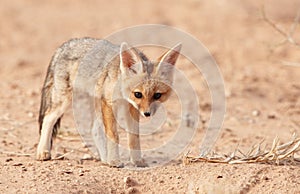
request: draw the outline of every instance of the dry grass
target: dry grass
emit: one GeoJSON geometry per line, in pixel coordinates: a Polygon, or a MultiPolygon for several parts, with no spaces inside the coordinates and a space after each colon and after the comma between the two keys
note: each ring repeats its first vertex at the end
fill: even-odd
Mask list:
{"type": "Polygon", "coordinates": [[[189,156],[188,154],[184,156],[184,163],[187,164],[197,162],[225,163],[230,164],[253,163],[259,163],[284,164],[291,163],[300,162],[300,158],[295,157],[295,155],[300,149],[300,138],[294,134],[291,141],[281,144],[277,136],[273,141],[272,148],[271,146],[270,150],[262,149],[262,142],[253,146],[250,150],[246,153],[241,152],[238,148],[230,154],[221,155],[216,153],[212,153],[204,157],[197,157],[189,156]]]}
{"type": "Polygon", "coordinates": [[[300,43],[296,41],[293,37],[298,26],[300,22],[300,8],[299,10],[296,14],[293,24],[290,27],[289,31],[284,30],[281,28],[274,22],[270,19],[268,17],[265,11],[265,9],[264,4],[261,9],[262,19],[268,24],[276,31],[284,37],[284,39],[277,45],[282,45],[288,43],[289,43],[298,47],[300,47],[300,43]]]}

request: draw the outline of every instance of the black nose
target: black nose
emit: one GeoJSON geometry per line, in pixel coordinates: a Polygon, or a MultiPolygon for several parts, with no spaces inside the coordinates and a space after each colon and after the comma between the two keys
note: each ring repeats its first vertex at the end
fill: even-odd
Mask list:
{"type": "Polygon", "coordinates": [[[151,115],[150,112],[144,112],[144,116],[149,117],[151,115]]]}

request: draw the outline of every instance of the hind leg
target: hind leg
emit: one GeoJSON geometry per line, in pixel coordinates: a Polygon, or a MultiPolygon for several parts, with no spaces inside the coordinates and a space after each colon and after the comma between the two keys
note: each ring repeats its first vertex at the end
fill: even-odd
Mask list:
{"type": "Polygon", "coordinates": [[[43,123],[39,142],[37,150],[37,160],[47,160],[51,159],[51,155],[50,151],[51,149],[51,145],[53,130],[55,124],[60,117],[62,115],[58,114],[58,111],[55,111],[45,115],[43,123]]]}
{"type": "Polygon", "coordinates": [[[59,104],[56,104],[55,108],[50,109],[50,111],[47,111],[43,119],[42,128],[39,142],[37,150],[37,160],[42,160],[40,161],[52,159],[51,158],[51,151],[53,132],[54,126],[58,120],[62,115],[67,107],[69,103],[67,99],[65,101],[59,104]]]}

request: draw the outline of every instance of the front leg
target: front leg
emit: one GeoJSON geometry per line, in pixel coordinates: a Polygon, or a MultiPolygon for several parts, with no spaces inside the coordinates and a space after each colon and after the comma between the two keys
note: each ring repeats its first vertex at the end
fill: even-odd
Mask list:
{"type": "Polygon", "coordinates": [[[139,111],[130,104],[129,106],[129,110],[130,114],[126,114],[127,131],[128,141],[130,152],[130,159],[132,164],[138,167],[146,167],[148,166],[142,158],[141,155],[141,151],[139,133],[139,111]]]}
{"type": "Polygon", "coordinates": [[[107,162],[110,166],[117,167],[123,167],[123,165],[120,160],[119,155],[119,137],[117,132],[116,123],[116,122],[113,111],[112,106],[109,104],[103,99],[102,98],[101,103],[102,117],[104,125],[106,135],[107,139],[107,162]]]}

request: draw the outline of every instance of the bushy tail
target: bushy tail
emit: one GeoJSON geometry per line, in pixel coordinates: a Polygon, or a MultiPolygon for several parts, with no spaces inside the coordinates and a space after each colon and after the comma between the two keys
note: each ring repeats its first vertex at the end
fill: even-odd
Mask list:
{"type": "MultiPolygon", "coordinates": [[[[45,115],[47,111],[51,111],[52,101],[51,95],[52,93],[52,89],[54,86],[54,76],[52,62],[53,62],[52,60],[48,68],[47,73],[42,90],[41,99],[40,109],[39,114],[38,123],[39,121],[39,134],[41,134],[42,127],[45,115]]],[[[57,134],[57,132],[60,126],[61,116],[60,119],[59,117],[54,125],[52,135],[51,144],[52,146],[52,142],[53,138],[55,138],[57,134]]]]}

